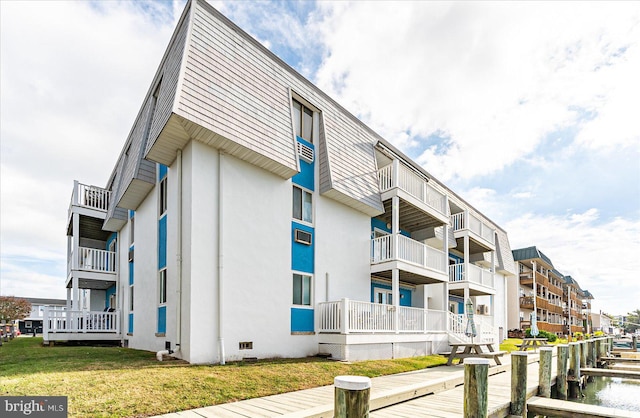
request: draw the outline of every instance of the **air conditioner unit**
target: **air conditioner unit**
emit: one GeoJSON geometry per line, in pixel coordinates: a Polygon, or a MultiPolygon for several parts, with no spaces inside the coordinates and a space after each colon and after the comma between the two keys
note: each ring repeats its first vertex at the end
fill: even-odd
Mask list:
{"type": "Polygon", "coordinates": [[[311,245],[312,243],[312,233],[298,229],[294,229],[294,241],[303,244],[307,245],[311,245]]]}
{"type": "Polygon", "coordinates": [[[489,314],[489,306],[487,305],[478,305],[478,314],[487,315],[489,314]]]}

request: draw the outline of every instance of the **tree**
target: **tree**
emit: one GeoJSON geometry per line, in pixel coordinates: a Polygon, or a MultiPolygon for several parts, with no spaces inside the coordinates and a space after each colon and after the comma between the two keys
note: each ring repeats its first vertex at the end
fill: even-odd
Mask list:
{"type": "Polygon", "coordinates": [[[628,313],[625,318],[623,327],[626,333],[633,333],[640,328],[640,309],[637,309],[628,313]]]}
{"type": "Polygon", "coordinates": [[[24,299],[8,296],[0,296],[0,323],[5,323],[26,318],[31,313],[31,303],[24,299]]]}

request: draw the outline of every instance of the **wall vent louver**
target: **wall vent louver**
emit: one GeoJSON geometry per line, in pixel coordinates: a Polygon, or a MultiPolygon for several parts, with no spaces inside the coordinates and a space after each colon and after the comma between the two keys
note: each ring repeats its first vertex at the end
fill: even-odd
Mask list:
{"type": "Polygon", "coordinates": [[[312,234],[309,232],[298,229],[295,229],[294,234],[294,238],[295,242],[296,242],[307,245],[311,245],[312,243],[312,234]]]}
{"type": "Polygon", "coordinates": [[[314,150],[310,147],[299,142],[297,142],[297,151],[300,158],[309,163],[313,163],[314,159],[314,150]]]}

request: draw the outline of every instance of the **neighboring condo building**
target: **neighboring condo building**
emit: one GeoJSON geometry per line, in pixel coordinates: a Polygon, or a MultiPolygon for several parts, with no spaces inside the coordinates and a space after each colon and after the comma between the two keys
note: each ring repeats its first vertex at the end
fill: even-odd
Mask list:
{"type": "Polygon", "coordinates": [[[506,233],[204,1],[197,0],[188,2],[105,188],[75,183],[68,218],[68,247],[67,310],[50,314],[44,341],[79,339],[119,339],[125,346],[154,351],[168,349],[176,356],[194,363],[209,363],[253,357],[300,357],[322,353],[347,360],[405,357],[445,351],[450,340],[466,340],[466,301],[472,301],[479,339],[494,341],[506,337],[508,281],[516,281],[516,269],[506,233]]]}
{"type": "Polygon", "coordinates": [[[52,310],[61,309],[66,306],[66,300],[62,299],[29,298],[28,298],[18,298],[23,299],[31,303],[31,311],[28,317],[17,321],[19,330],[21,334],[25,334],[42,333],[44,312],[45,308],[52,310]]]}
{"type": "Polygon", "coordinates": [[[581,289],[578,283],[570,276],[566,276],[556,270],[550,258],[536,247],[531,247],[512,250],[519,274],[519,285],[509,288],[509,311],[508,326],[510,330],[525,330],[531,327],[532,314],[536,312],[536,322],[538,329],[559,335],[569,335],[577,332],[590,333],[593,328],[590,315],[592,296],[590,292],[581,289]]]}

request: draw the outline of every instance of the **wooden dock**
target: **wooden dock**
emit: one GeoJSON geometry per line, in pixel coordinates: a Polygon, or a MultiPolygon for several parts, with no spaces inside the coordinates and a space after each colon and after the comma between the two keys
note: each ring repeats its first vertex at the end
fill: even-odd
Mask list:
{"type": "MultiPolygon", "coordinates": [[[[401,374],[372,378],[370,405],[370,417],[412,418],[421,417],[451,418],[464,416],[464,365],[444,366],[401,374]]],[[[334,385],[321,387],[184,411],[158,416],[164,418],[195,418],[212,417],[229,418],[252,417],[305,418],[332,418],[334,403],[334,385]]],[[[538,354],[528,353],[526,397],[533,400],[534,408],[552,404],[558,407],[558,411],[571,411],[556,416],[589,417],[629,417],[636,413],[623,412],[617,416],[618,411],[607,408],[597,407],[597,413],[603,415],[591,414],[590,405],[547,399],[538,402],[534,397],[538,394],[538,354]]],[[[488,416],[496,418],[508,417],[511,400],[511,370],[510,357],[507,364],[489,367],[488,401],[488,416]]],[[[556,360],[552,364],[552,383],[555,384],[556,370],[556,360]]]]}

